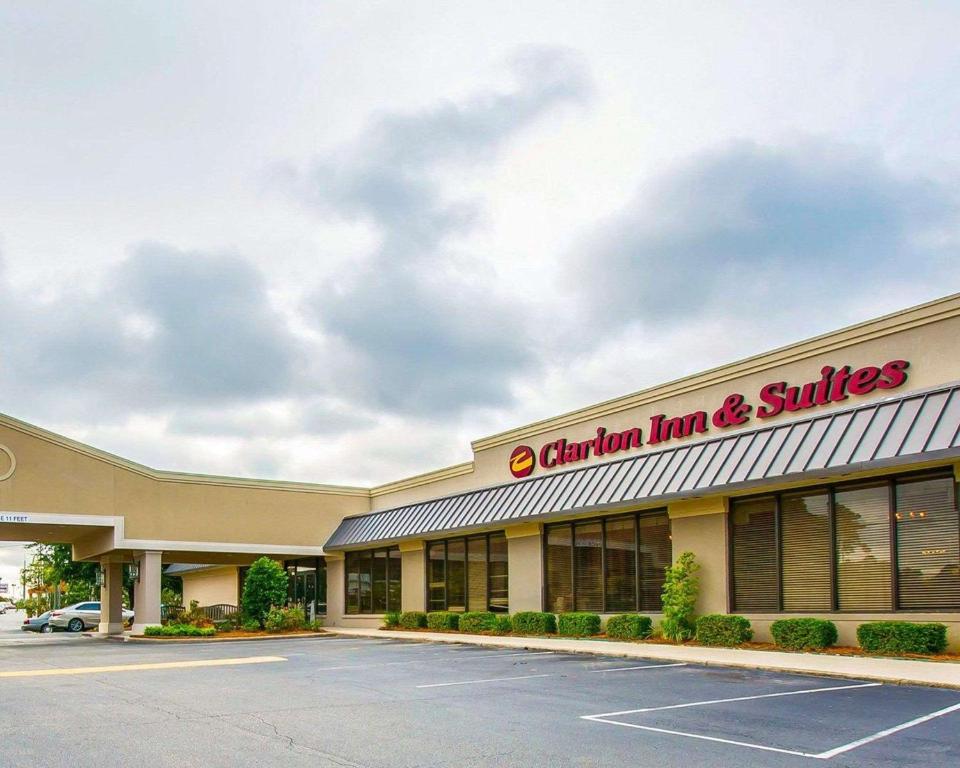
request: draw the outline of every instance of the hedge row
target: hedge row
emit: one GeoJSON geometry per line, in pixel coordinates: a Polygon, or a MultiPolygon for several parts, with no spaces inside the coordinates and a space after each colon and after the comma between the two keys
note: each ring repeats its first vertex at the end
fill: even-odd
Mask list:
{"type": "Polygon", "coordinates": [[[169,624],[165,625],[147,626],[144,630],[144,635],[150,637],[209,637],[215,635],[216,631],[214,627],[198,627],[187,624],[169,624]]]}
{"type": "Polygon", "coordinates": [[[857,629],[857,641],[864,650],[890,654],[902,653],[933,654],[943,652],[947,647],[946,625],[938,623],[919,623],[903,621],[878,621],[861,624],[857,629]]]}
{"type": "Polygon", "coordinates": [[[774,621],[771,626],[771,633],[776,644],[780,647],[791,650],[818,650],[831,646],[837,642],[838,636],[836,625],[831,621],[813,618],[794,618],[774,621]]]}
{"type": "MultiPolygon", "coordinates": [[[[410,629],[429,628],[437,631],[458,630],[468,633],[481,633],[533,635],[557,634],[572,637],[585,637],[601,634],[601,617],[596,613],[578,612],[556,614],[544,612],[519,612],[511,616],[489,612],[457,612],[441,611],[427,613],[414,611],[386,616],[386,625],[410,629]]],[[[864,651],[889,654],[907,653],[932,654],[943,652],[947,646],[946,625],[938,623],[918,623],[903,621],[878,621],[861,624],[857,629],[858,643],[864,651]]],[[[836,625],[830,620],[812,618],[791,618],[775,620],[770,627],[775,644],[787,650],[819,650],[834,645],[838,638],[836,625]]],[[[699,617],[696,621],[695,639],[704,645],[730,647],[741,645],[752,640],[753,631],[747,617],[729,614],[712,614],[699,617]]],[[[614,615],[606,622],[606,636],[612,639],[643,639],[653,634],[651,617],[634,614],[614,615]]],[[[148,627],[145,634],[196,636],[200,631],[195,627],[148,627]]]]}
{"type": "Polygon", "coordinates": [[[460,614],[455,612],[443,611],[431,612],[426,614],[427,626],[430,630],[438,631],[455,630],[459,629],[460,619],[460,614]]]}

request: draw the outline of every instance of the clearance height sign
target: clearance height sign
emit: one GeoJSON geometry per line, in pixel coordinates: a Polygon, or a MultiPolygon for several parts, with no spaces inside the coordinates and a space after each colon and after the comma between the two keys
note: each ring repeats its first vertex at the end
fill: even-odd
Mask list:
{"type": "Polygon", "coordinates": [[[528,477],[538,465],[546,470],[588,459],[592,456],[603,456],[709,432],[711,428],[722,429],[745,424],[753,418],[766,419],[787,412],[796,412],[846,400],[852,396],[861,396],[877,390],[895,389],[906,382],[910,363],[905,360],[892,360],[880,366],[867,366],[854,370],[849,366],[821,368],[820,379],[799,385],[791,385],[784,381],[777,381],[764,385],[757,395],[758,405],[755,409],[742,393],[729,394],[719,407],[711,413],[700,411],[679,415],[658,414],[651,417],[644,442],[644,431],[640,426],[613,433],[603,427],[597,427],[595,437],[580,441],[569,441],[563,438],[545,443],[537,450],[527,445],[516,446],[509,457],[509,467],[514,478],[528,477]]]}

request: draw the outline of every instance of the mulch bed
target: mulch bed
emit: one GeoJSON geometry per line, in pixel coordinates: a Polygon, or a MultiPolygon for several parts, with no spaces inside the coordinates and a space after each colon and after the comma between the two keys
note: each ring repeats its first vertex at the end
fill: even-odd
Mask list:
{"type": "MultiPolygon", "coordinates": [[[[868,652],[858,647],[844,646],[836,646],[814,651],[793,651],[782,648],[772,643],[751,642],[734,647],[746,650],[804,653],[871,658],[889,658],[960,663],[960,653],[924,654],[909,654],[887,655],[868,652]]],[[[414,633],[431,633],[438,632],[455,635],[471,635],[478,634],[491,637],[510,637],[555,638],[627,642],[655,645],[680,645],[694,647],[710,647],[692,640],[683,642],[677,642],[658,637],[639,640],[616,640],[603,634],[586,637],[569,637],[557,635],[520,635],[512,633],[499,634],[493,633],[466,633],[455,630],[433,630],[426,628],[409,629],[398,627],[381,627],[381,629],[414,633]]]]}

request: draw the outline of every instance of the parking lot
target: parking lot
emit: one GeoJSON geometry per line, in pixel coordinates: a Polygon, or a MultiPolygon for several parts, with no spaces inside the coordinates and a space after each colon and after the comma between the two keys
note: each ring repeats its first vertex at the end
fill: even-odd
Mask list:
{"type": "Polygon", "coordinates": [[[840,766],[954,766],[960,761],[960,691],[591,656],[339,637],[258,642],[165,645],[93,640],[62,644],[34,643],[0,647],[0,699],[8,721],[0,747],[0,766],[106,766],[148,762],[154,766],[678,766],[785,766],[822,764],[840,766]]]}

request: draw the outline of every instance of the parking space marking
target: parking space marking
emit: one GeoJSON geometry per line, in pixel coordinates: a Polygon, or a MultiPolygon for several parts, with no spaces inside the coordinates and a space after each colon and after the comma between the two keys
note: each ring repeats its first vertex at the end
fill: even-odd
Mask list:
{"type": "Polygon", "coordinates": [[[844,753],[912,727],[956,711],[960,711],[960,703],[958,703],[892,727],[855,741],[818,754],[813,756],[822,759],[829,759],[837,755],[844,753]]]}
{"type": "Polygon", "coordinates": [[[700,701],[656,707],[641,708],[635,709],[581,716],[582,719],[596,719],[622,715],[710,705],[724,703],[808,694],[882,686],[882,683],[858,683],[858,684],[817,688],[792,691],[783,691],[774,693],[700,701]]]}
{"type": "Polygon", "coordinates": [[[667,664],[663,664],[636,666],[590,670],[588,671],[591,673],[602,673],[653,669],[658,669],[672,667],[680,667],[687,666],[687,663],[669,663],[667,664]]]}
{"type": "Polygon", "coordinates": [[[905,730],[960,710],[960,703],[951,705],[845,744],[820,752],[807,752],[713,736],[635,723],[623,722],[612,718],[623,715],[654,712],[726,703],[799,695],[878,687],[883,683],[861,683],[857,684],[826,687],[701,701],[581,716],[585,720],[653,732],[749,748],[822,760],[827,760],[905,730]]]}
{"type": "Polygon", "coordinates": [[[33,677],[92,674],[169,669],[176,669],[221,666],[245,665],[288,661],[285,657],[275,656],[262,656],[204,660],[196,660],[173,662],[163,662],[121,665],[69,668],[55,668],[34,670],[0,671],[0,678],[33,677]]]}
{"type": "Polygon", "coordinates": [[[817,757],[817,755],[805,752],[739,741],[668,729],[611,720],[596,716],[584,716],[583,719],[641,730],[667,734],[708,741],[746,747],[766,751],[806,757],[817,757]]]}
{"type": "Polygon", "coordinates": [[[554,652],[548,651],[543,652],[524,652],[516,653],[494,654],[471,654],[472,658],[484,659],[495,658],[502,658],[524,656],[535,656],[554,655],[554,652]]]}
{"type": "Polygon", "coordinates": [[[465,685],[487,683],[545,677],[552,676],[551,674],[535,674],[533,675],[527,675],[510,677],[451,682],[418,685],[415,687],[419,689],[432,688],[465,685]]]}

